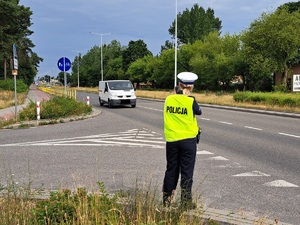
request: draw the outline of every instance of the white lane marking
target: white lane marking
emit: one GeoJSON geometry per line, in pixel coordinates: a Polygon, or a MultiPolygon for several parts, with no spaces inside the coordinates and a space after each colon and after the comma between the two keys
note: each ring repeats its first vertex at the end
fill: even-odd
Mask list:
{"type": "Polygon", "coordinates": [[[223,168],[241,168],[246,166],[241,166],[240,163],[231,163],[233,164],[230,164],[220,165],[216,167],[223,168]]]}
{"type": "Polygon", "coordinates": [[[138,108],[142,108],[151,110],[163,112],[163,110],[159,109],[158,109],[147,107],[138,106],[140,107],[138,108]]]}
{"type": "Polygon", "coordinates": [[[197,154],[200,155],[213,155],[214,153],[207,151],[203,150],[205,151],[197,151],[197,154]]]}
{"type": "Polygon", "coordinates": [[[165,148],[165,142],[162,135],[152,131],[144,128],[145,129],[135,129],[129,130],[125,132],[121,132],[114,134],[111,133],[79,137],[71,138],[59,139],[30,142],[17,143],[1,145],[0,146],[125,146],[134,147],[138,146],[143,147],[161,148],[165,148]]]}
{"type": "Polygon", "coordinates": [[[278,133],[281,135],[287,136],[291,137],[300,138],[300,136],[290,134],[284,133],[278,133]]]}
{"type": "Polygon", "coordinates": [[[212,119],[206,118],[202,118],[202,117],[199,119],[204,120],[210,121],[212,119]]]}
{"type": "Polygon", "coordinates": [[[223,124],[232,125],[232,123],[223,121],[218,121],[223,124]]]}
{"type": "Polygon", "coordinates": [[[259,128],[247,126],[243,126],[246,128],[254,130],[258,130],[261,131],[263,129],[259,128]]]}
{"type": "Polygon", "coordinates": [[[215,156],[217,157],[212,157],[208,159],[211,160],[216,160],[225,161],[230,160],[226,158],[221,156],[215,156]]]}
{"type": "Polygon", "coordinates": [[[142,147],[149,147],[163,149],[166,147],[162,146],[150,144],[134,143],[121,142],[107,141],[106,141],[98,141],[97,143],[93,143],[89,144],[81,143],[76,144],[74,143],[53,143],[49,143],[37,144],[33,146],[120,146],[137,147],[135,146],[142,147]]]}
{"type": "Polygon", "coordinates": [[[253,172],[249,172],[238,174],[232,176],[237,177],[258,177],[265,176],[267,177],[271,175],[267,174],[266,174],[259,171],[251,171],[253,172]]]}
{"type": "Polygon", "coordinates": [[[276,181],[269,182],[264,184],[264,186],[275,187],[299,187],[299,186],[288,182],[284,180],[274,180],[276,181]]]}

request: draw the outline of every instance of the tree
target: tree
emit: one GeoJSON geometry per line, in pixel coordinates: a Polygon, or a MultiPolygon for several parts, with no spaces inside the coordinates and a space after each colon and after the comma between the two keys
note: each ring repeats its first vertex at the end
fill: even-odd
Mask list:
{"type": "Polygon", "coordinates": [[[174,48],[174,44],[168,40],[166,42],[165,40],[165,45],[163,46],[161,46],[161,52],[165,50],[171,49],[174,48]]]}
{"type": "Polygon", "coordinates": [[[147,48],[147,46],[142,39],[137,41],[130,41],[127,48],[125,50],[124,49],[122,54],[123,62],[123,70],[126,71],[129,67],[131,63],[140,58],[142,58],[147,55],[152,55],[152,54],[147,48]]]}
{"type": "Polygon", "coordinates": [[[132,82],[137,83],[137,85],[138,87],[140,82],[145,82],[152,81],[152,68],[149,66],[152,60],[153,60],[153,56],[149,55],[142,57],[133,62],[128,69],[126,74],[127,74],[129,78],[132,82]]]}
{"type": "MultiPolygon", "coordinates": [[[[58,81],[62,83],[63,85],[64,83],[64,74],[65,72],[59,72],[58,76],[57,77],[58,81]]],[[[68,74],[66,71],[66,75],[67,84],[69,84],[71,80],[71,76],[69,72],[68,74]]],[[[47,83],[49,78],[50,80],[50,76],[48,75],[44,76],[46,77],[46,81],[47,83]]]]}
{"type": "Polygon", "coordinates": [[[104,70],[105,78],[108,79],[124,79],[124,72],[122,68],[123,64],[122,51],[126,48],[122,46],[121,46],[120,42],[116,41],[118,40],[114,40],[109,44],[108,44],[104,50],[104,70]]]}
{"type": "Polygon", "coordinates": [[[150,66],[152,75],[150,79],[155,82],[156,87],[161,88],[174,88],[174,50],[170,49],[168,50],[164,50],[159,57],[155,58],[151,62],[150,66]]]}
{"type": "Polygon", "coordinates": [[[199,75],[199,81],[195,83],[197,87],[201,89],[217,90],[221,89],[225,90],[229,89],[231,82],[236,75],[240,75],[236,71],[236,56],[238,55],[240,47],[240,41],[239,36],[235,35],[231,36],[227,34],[222,37],[219,37],[218,32],[212,32],[205,37],[203,41],[198,41],[189,47],[190,55],[191,55],[190,64],[192,71],[199,75]]]}
{"type": "Polygon", "coordinates": [[[29,7],[19,5],[19,0],[2,0],[0,3],[0,60],[4,63],[0,67],[3,71],[4,77],[5,80],[7,73],[7,65],[9,65],[10,58],[12,57],[12,46],[15,42],[18,48],[19,70],[18,79],[22,79],[28,84],[32,83],[37,71],[38,63],[43,60],[37,54],[32,51],[34,45],[28,37],[33,33],[29,28],[32,25],[30,17],[33,14],[29,7]]]}
{"type": "Polygon", "coordinates": [[[96,46],[95,46],[89,50],[88,53],[83,56],[82,57],[80,64],[80,85],[83,86],[97,86],[99,81],[101,78],[101,73],[100,69],[101,69],[100,65],[101,63],[100,52],[100,48],[96,46]]]}
{"type": "Polygon", "coordinates": [[[250,61],[251,67],[256,67],[258,62],[263,65],[265,65],[264,68],[269,68],[270,71],[266,71],[265,75],[269,76],[271,72],[278,71],[284,73],[282,81],[283,85],[287,86],[287,78],[290,67],[290,61],[294,59],[298,55],[298,51],[300,44],[299,34],[300,32],[300,12],[289,13],[286,8],[281,8],[272,13],[263,13],[259,19],[252,22],[249,29],[245,31],[242,37],[246,53],[250,61]]]}
{"type": "MultiPolygon", "coordinates": [[[[81,58],[82,58],[80,53],[79,52],[78,56],[75,57],[73,62],[72,63],[72,73],[70,83],[71,81],[71,86],[75,86],[75,83],[78,87],[78,71],[79,73],[79,80],[80,78],[80,66],[81,58]],[[79,72],[78,70],[79,67],[79,72]]],[[[80,81],[79,82],[80,84],[80,81]]]]}
{"type": "Polygon", "coordinates": [[[296,2],[289,2],[282,5],[278,7],[278,10],[287,9],[289,13],[294,13],[292,12],[300,11],[300,1],[296,2]]]}
{"type": "MultiPolygon", "coordinates": [[[[193,4],[195,5],[190,9],[192,10],[187,9],[177,15],[177,36],[179,44],[188,44],[188,43],[192,44],[198,40],[203,40],[203,38],[211,32],[214,31],[220,32],[222,27],[219,18],[215,18],[213,9],[209,8],[205,11],[205,9],[197,4],[193,4]]],[[[173,39],[175,39],[175,19],[169,29],[169,32],[173,39]]]]}

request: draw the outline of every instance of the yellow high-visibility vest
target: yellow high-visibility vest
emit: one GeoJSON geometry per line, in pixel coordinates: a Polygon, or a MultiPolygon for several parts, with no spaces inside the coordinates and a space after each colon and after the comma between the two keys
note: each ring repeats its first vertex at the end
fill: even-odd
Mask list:
{"type": "Polygon", "coordinates": [[[164,106],[164,132],[165,138],[167,142],[171,142],[196,137],[198,131],[198,127],[196,117],[193,112],[193,106],[194,98],[181,94],[174,94],[176,95],[171,95],[166,98],[164,106]]]}

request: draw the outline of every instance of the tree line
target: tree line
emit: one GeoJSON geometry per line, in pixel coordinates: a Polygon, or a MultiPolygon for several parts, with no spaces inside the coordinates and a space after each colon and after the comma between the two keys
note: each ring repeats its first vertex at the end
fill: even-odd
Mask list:
{"type": "MultiPolygon", "coordinates": [[[[199,77],[196,86],[197,90],[231,90],[272,91],[274,71],[282,73],[282,86],[286,88],[289,84],[292,66],[299,64],[300,56],[299,50],[300,42],[298,35],[300,31],[300,1],[297,2],[287,3],[277,8],[274,12],[264,13],[250,24],[250,26],[239,34],[227,34],[221,35],[222,21],[214,15],[214,10],[210,8],[206,10],[195,3],[191,9],[187,9],[177,14],[177,63],[177,73],[188,71],[196,73],[199,77]]],[[[138,86],[146,83],[154,88],[171,89],[174,85],[175,29],[175,19],[168,30],[171,38],[164,43],[159,54],[153,55],[149,50],[143,40],[130,41],[127,46],[123,46],[116,40],[102,46],[104,79],[129,79],[138,86]]],[[[94,46],[84,55],[76,56],[73,61],[71,74],[67,74],[67,79],[73,86],[77,86],[78,63],[79,64],[80,86],[97,86],[101,76],[101,46],[94,46]]],[[[27,25],[23,27],[23,33],[9,39],[9,45],[2,41],[2,33],[9,31],[1,26],[0,31],[1,36],[0,45],[0,58],[5,64],[10,57],[10,44],[18,41],[24,53],[23,60],[27,60],[26,65],[32,69],[25,71],[20,77],[29,80],[36,75],[38,63],[43,60],[31,51],[33,44],[27,37],[33,32],[29,30],[31,20],[27,20],[27,25]],[[28,41],[20,42],[21,38],[28,41]]],[[[7,1],[0,0],[1,11],[5,10],[1,5],[14,5],[19,15],[23,13],[30,17],[31,13],[30,9],[23,6],[18,6],[19,0],[7,1]]],[[[64,74],[60,73],[57,78],[63,83],[64,74]]],[[[2,25],[3,16],[0,11],[0,22],[2,25]]],[[[5,27],[10,27],[9,22],[5,27]]]]}
{"type": "Polygon", "coordinates": [[[18,74],[17,79],[22,79],[24,83],[28,84],[32,83],[34,78],[37,73],[37,69],[39,64],[43,59],[40,57],[32,50],[35,46],[29,37],[34,32],[29,29],[32,24],[31,19],[32,12],[29,7],[26,7],[22,5],[19,5],[19,0],[0,0],[0,68],[1,73],[0,80],[5,79],[11,76],[11,72],[13,67],[12,62],[12,47],[15,42],[18,52],[18,74]]]}

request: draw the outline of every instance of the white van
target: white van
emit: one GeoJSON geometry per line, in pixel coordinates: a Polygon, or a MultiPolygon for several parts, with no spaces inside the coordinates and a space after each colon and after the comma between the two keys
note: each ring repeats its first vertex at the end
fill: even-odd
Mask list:
{"type": "Polygon", "coordinates": [[[120,105],[131,105],[132,108],[136,107],[136,97],[133,85],[132,84],[129,80],[108,80],[106,81],[99,81],[99,98],[100,106],[103,106],[103,104],[108,104],[108,108],[109,107],[120,105]]]}

